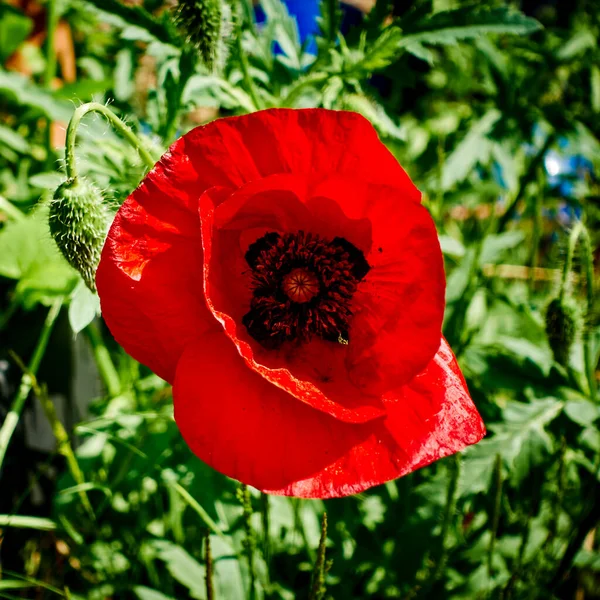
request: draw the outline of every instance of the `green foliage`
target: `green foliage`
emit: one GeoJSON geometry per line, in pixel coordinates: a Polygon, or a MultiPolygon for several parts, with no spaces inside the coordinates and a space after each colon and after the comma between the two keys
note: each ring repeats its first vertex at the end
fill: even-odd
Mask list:
{"type": "MultiPolygon", "coordinates": [[[[27,473],[27,484],[0,481],[0,502],[10,501],[0,516],[2,558],[19,562],[22,572],[3,570],[0,587],[10,597],[147,600],[256,598],[290,600],[307,597],[437,599],[447,600],[598,597],[600,574],[598,541],[582,542],[599,523],[600,410],[590,384],[600,356],[599,300],[593,297],[582,319],[556,300],[567,232],[557,216],[575,208],[591,233],[592,251],[599,249],[600,145],[600,12],[595,3],[556,3],[534,14],[546,27],[500,0],[489,3],[417,0],[411,4],[382,0],[355,30],[341,34],[338,2],[322,0],[317,55],[306,53],[293,18],[279,0],[263,0],[266,24],[254,25],[250,0],[233,3],[234,29],[221,60],[209,71],[215,37],[197,38],[207,65],[176,29],[172,12],[155,0],[134,4],[111,0],[84,0],[61,7],[75,39],[78,80],[50,90],[36,75],[45,69],[46,51],[21,45],[33,22],[17,8],[0,8],[0,56],[4,62],[19,46],[35,67],[29,77],[0,68],[0,359],[8,359],[23,337],[32,348],[39,336],[38,310],[64,301],[67,338],[82,331],[106,389],[71,431],[78,471],[51,457],[52,467],[18,463],[27,473]],[[357,496],[328,502],[265,497],[214,472],[191,455],[173,422],[171,388],[121,351],[98,326],[98,298],[89,288],[104,233],[105,212],[118,207],[139,182],[144,170],[135,152],[103,124],[91,117],[78,132],[77,166],[84,189],[64,187],[52,206],[52,193],[63,180],[60,142],[52,142],[52,133],[65,127],[76,104],[91,100],[112,105],[158,157],[177,135],[208,119],[272,106],[321,107],[358,111],[367,117],[416,182],[437,225],[446,262],[447,300],[444,334],[453,347],[489,433],[483,441],[460,454],[357,496]],[[590,161],[595,174],[571,178],[572,190],[566,200],[545,169],[546,158],[578,153],[590,161]],[[46,224],[49,210],[58,218],[93,219],[94,226],[71,241],[67,253],[87,281],[59,254],[46,224]],[[26,505],[33,489],[47,494],[44,508],[26,505]],[[328,530],[319,522],[326,510],[328,530]]],[[[583,308],[589,287],[576,255],[569,302],[583,308]]],[[[52,337],[46,354],[68,363],[63,345],[52,337]]]]}

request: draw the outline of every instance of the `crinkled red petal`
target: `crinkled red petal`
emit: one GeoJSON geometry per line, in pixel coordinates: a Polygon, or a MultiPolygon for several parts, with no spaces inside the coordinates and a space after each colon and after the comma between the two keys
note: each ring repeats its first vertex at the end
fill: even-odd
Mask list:
{"type": "Polygon", "coordinates": [[[312,498],[330,498],[354,494],[405,474],[479,441],[485,433],[483,424],[471,400],[455,360],[445,340],[434,360],[414,382],[386,398],[387,417],[362,424],[345,423],[295,401],[288,393],[273,385],[247,366],[230,340],[222,333],[211,333],[189,346],[178,364],[174,388],[175,418],[188,445],[198,457],[222,473],[269,493],[312,498]]]}
{"type": "MultiPolygon", "coordinates": [[[[241,234],[249,229],[253,231],[266,219],[277,219],[277,215],[271,212],[271,190],[266,188],[267,178],[263,186],[262,195],[257,193],[251,197],[255,202],[252,211],[248,211],[249,222],[244,215],[239,216],[243,224],[243,229],[224,229],[216,232],[214,222],[221,207],[227,208],[229,200],[216,209],[212,196],[221,192],[218,188],[206,192],[200,200],[200,208],[203,248],[205,296],[208,306],[238,349],[242,361],[272,384],[281,388],[299,400],[342,421],[361,423],[384,415],[382,402],[379,397],[364,394],[350,382],[344,363],[346,347],[328,342],[319,342],[323,351],[310,354],[315,345],[310,344],[292,348],[288,357],[265,350],[250,338],[241,322],[242,315],[249,309],[251,289],[249,275],[243,276],[249,269],[244,260],[244,253],[248,246],[240,246],[241,234]],[[310,376],[313,363],[328,369],[328,378],[310,376]],[[328,351],[329,362],[324,365],[321,354],[328,351]],[[337,349],[338,354],[334,357],[330,348],[337,349]]],[[[278,189],[275,197],[281,205],[291,207],[300,213],[302,204],[292,191],[278,189]]],[[[272,229],[281,231],[282,220],[269,224],[272,229]]],[[[284,211],[282,219],[290,214],[284,211]]],[[[232,220],[226,222],[231,226],[232,220]]]]}
{"type": "Polygon", "coordinates": [[[289,174],[271,176],[244,186],[220,204],[211,197],[222,192],[217,188],[206,193],[200,201],[203,242],[205,249],[205,292],[209,305],[249,365],[269,380],[312,406],[347,422],[363,422],[382,415],[380,395],[409,381],[427,365],[438,349],[443,316],[445,284],[442,255],[432,219],[422,205],[405,199],[396,188],[355,183],[351,190],[340,182],[322,181],[312,187],[308,178],[289,174]],[[264,349],[249,336],[241,322],[251,302],[251,272],[244,258],[248,246],[267,232],[295,232],[303,229],[330,239],[341,236],[363,250],[372,269],[358,288],[352,302],[353,318],[350,331],[350,344],[346,346],[316,339],[298,346],[294,345],[277,352],[264,349]]]}
{"type": "Polygon", "coordinates": [[[191,210],[188,204],[175,202],[177,197],[154,185],[150,178],[128,198],[115,217],[104,246],[96,277],[103,317],[116,340],[132,356],[169,382],[173,381],[177,363],[186,345],[212,328],[219,327],[205,304],[202,280],[202,255],[196,204],[191,210]]]}
{"type": "Polygon", "coordinates": [[[116,340],[135,358],[169,381],[173,379],[176,364],[186,344],[214,325],[203,299],[201,273],[202,258],[198,236],[198,197],[210,188],[217,187],[228,190],[224,195],[250,182],[278,173],[297,173],[310,175],[318,179],[333,171],[341,175],[353,175],[365,181],[405,187],[406,197],[418,202],[421,196],[404,171],[378,138],[376,132],[366,119],[354,113],[328,111],[321,109],[271,109],[252,114],[218,120],[193,130],[176,141],[119,210],[108,235],[97,274],[97,284],[104,317],[116,340]]]}

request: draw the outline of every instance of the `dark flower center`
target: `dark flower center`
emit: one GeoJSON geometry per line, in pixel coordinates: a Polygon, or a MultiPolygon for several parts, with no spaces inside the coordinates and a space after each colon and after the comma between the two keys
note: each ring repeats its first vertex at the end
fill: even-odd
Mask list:
{"type": "Polygon", "coordinates": [[[350,303],[358,284],[366,275],[370,268],[361,250],[343,238],[325,239],[318,235],[300,231],[281,235],[274,232],[267,233],[249,246],[245,258],[252,270],[252,281],[253,293],[250,310],[243,318],[243,322],[251,336],[267,348],[276,348],[285,342],[295,340],[306,341],[315,335],[327,340],[342,343],[348,343],[348,333],[352,314],[350,303]]]}

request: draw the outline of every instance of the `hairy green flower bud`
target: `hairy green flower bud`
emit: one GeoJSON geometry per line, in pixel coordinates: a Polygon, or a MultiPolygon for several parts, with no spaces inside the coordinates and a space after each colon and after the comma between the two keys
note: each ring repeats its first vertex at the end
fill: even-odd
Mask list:
{"type": "Polygon", "coordinates": [[[223,0],[179,0],[175,12],[175,16],[178,27],[190,44],[196,47],[204,64],[211,70],[217,61],[224,32],[224,25],[228,12],[223,0]]]}
{"type": "Polygon", "coordinates": [[[575,300],[568,295],[563,298],[558,297],[552,300],[547,307],[546,316],[546,334],[556,362],[567,367],[571,348],[577,336],[581,329],[582,321],[580,310],[575,300]]]}
{"type": "Polygon", "coordinates": [[[68,180],[59,186],[50,205],[49,220],[50,231],[58,247],[67,260],[81,275],[88,288],[95,292],[95,272],[99,261],[108,223],[108,211],[103,201],[101,192],[93,185],[85,180],[79,178],[68,180]]]}

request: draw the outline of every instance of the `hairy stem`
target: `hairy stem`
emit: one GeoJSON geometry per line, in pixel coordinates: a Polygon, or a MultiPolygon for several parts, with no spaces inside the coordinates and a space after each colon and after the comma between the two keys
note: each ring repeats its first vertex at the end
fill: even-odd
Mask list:
{"type": "Polygon", "coordinates": [[[109,122],[133,147],[137,149],[148,169],[152,169],[156,161],[144,146],[142,142],[136,135],[131,128],[124,123],[114,112],[104,105],[97,102],[89,102],[78,107],[75,111],[68,125],[66,136],[65,159],[66,172],[69,179],[77,179],[77,171],[75,157],[75,146],[77,130],[83,117],[91,112],[97,112],[106,117],[109,122]]]}

